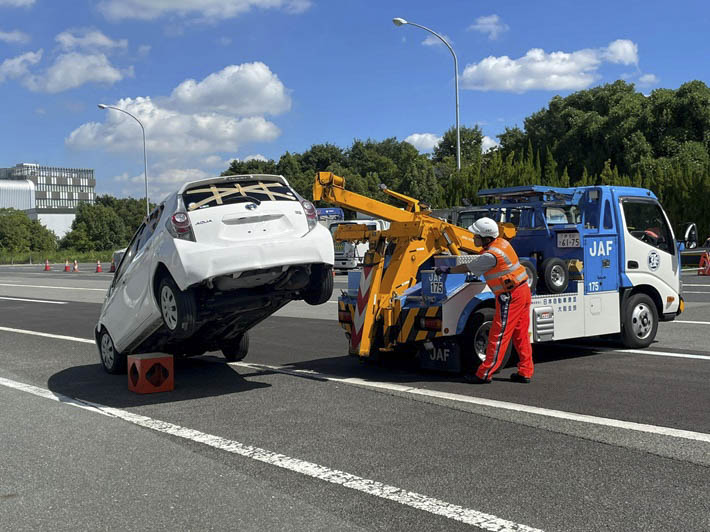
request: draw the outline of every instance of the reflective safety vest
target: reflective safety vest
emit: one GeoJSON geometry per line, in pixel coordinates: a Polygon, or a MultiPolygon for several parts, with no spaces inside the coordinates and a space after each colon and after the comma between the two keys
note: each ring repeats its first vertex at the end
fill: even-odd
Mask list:
{"type": "Polygon", "coordinates": [[[511,291],[523,282],[527,281],[528,277],[525,269],[520,263],[517,255],[509,242],[499,237],[494,240],[484,251],[493,254],[496,259],[496,265],[492,268],[483,274],[485,281],[496,296],[501,293],[511,291]]]}

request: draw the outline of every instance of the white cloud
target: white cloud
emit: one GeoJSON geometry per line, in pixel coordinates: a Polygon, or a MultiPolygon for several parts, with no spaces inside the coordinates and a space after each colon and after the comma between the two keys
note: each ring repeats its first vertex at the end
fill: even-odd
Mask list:
{"type": "Polygon", "coordinates": [[[475,64],[466,65],[462,76],[462,87],[482,91],[494,90],[520,93],[530,90],[578,90],[586,88],[599,78],[598,70],[603,61],[615,63],[629,64],[638,62],[637,46],[630,41],[618,40],[613,42],[607,47],[599,49],[585,49],[573,52],[557,52],[547,53],[541,49],[531,49],[522,58],[512,59],[507,56],[496,57],[490,56],[475,64]]]}
{"type": "MultiPolygon", "coordinates": [[[[243,143],[272,141],[281,134],[277,126],[261,117],[238,118],[212,113],[186,114],[159,106],[149,98],[126,99],[119,100],[116,106],[136,116],[145,127],[148,156],[171,156],[185,159],[220,152],[236,152],[243,143]]],[[[89,122],[72,131],[65,141],[66,145],[75,149],[94,149],[98,148],[117,153],[131,153],[142,149],[142,138],[140,129],[135,121],[123,113],[107,110],[105,123],[89,122]]]]}
{"type": "Polygon", "coordinates": [[[260,154],[251,154],[253,155],[249,155],[244,158],[244,161],[247,162],[254,160],[265,162],[269,161],[266,157],[260,154]]]}
{"type": "Polygon", "coordinates": [[[409,143],[419,150],[421,152],[431,152],[440,143],[443,138],[432,133],[414,133],[403,140],[409,143]]]}
{"type": "Polygon", "coordinates": [[[184,110],[210,111],[245,116],[267,114],[278,115],[291,109],[291,100],[287,90],[281,81],[264,63],[256,62],[229,66],[218,72],[211,74],[199,82],[192,79],[186,80],[173,90],[170,103],[184,110]]]}
{"type": "Polygon", "coordinates": [[[132,66],[123,72],[111,65],[105,54],[82,54],[73,52],[58,56],[53,65],[45,72],[41,74],[28,76],[23,80],[23,84],[32,91],[39,92],[55,93],[78,87],[86,83],[101,83],[112,84],[123,79],[124,77],[133,75],[132,66]]]}
{"type": "Polygon", "coordinates": [[[41,59],[43,52],[41,49],[36,52],[28,52],[17,57],[4,60],[0,65],[0,84],[7,79],[16,79],[27,75],[29,71],[29,67],[38,63],[41,59]]]}
{"type": "Polygon", "coordinates": [[[311,7],[311,0],[159,0],[103,0],[99,5],[99,10],[108,18],[114,20],[133,19],[150,20],[169,15],[176,15],[183,18],[190,18],[195,17],[204,21],[214,22],[238,16],[255,8],[266,9],[279,9],[289,13],[302,13],[311,7]]]}
{"type": "Polygon", "coordinates": [[[8,43],[18,44],[22,44],[26,43],[30,41],[30,36],[18,30],[14,30],[8,32],[0,31],[0,41],[8,43]]]}
{"type": "MultiPolygon", "coordinates": [[[[441,45],[443,46],[444,44],[439,38],[433,35],[430,35],[422,41],[422,45],[429,46],[434,46],[441,45]]],[[[452,42],[451,38],[447,35],[442,35],[445,40],[451,44],[452,42]]]]}
{"type": "Polygon", "coordinates": [[[138,54],[140,57],[144,57],[148,55],[150,52],[152,47],[149,45],[140,45],[138,48],[138,54]]]}
{"type": "Polygon", "coordinates": [[[490,151],[490,150],[499,146],[499,143],[490,137],[486,136],[483,136],[482,141],[481,149],[483,153],[490,151]]]}
{"type": "Polygon", "coordinates": [[[495,40],[503,33],[509,30],[509,26],[501,21],[500,17],[495,14],[487,16],[482,16],[477,18],[475,24],[469,26],[468,30],[474,30],[488,35],[489,40],[495,40]]]}
{"type": "Polygon", "coordinates": [[[67,51],[78,49],[90,50],[119,48],[126,49],[128,44],[126,39],[114,41],[98,30],[92,29],[78,29],[74,30],[69,30],[58,34],[55,39],[59,44],[60,48],[67,51]]]}
{"type": "Polygon", "coordinates": [[[0,6],[21,7],[29,7],[35,4],[35,0],[0,0],[0,6]]]}
{"type": "Polygon", "coordinates": [[[646,87],[653,85],[657,85],[660,80],[656,75],[652,74],[643,74],[639,79],[638,85],[646,87]]]}

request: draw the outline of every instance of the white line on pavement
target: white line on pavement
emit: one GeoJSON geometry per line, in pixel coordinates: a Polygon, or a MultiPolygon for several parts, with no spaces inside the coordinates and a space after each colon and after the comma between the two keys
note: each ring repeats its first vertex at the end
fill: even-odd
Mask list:
{"type": "Polygon", "coordinates": [[[133,424],[162,433],[192,441],[317,479],[391,501],[423,511],[491,531],[506,531],[543,532],[536,529],[475,510],[456,505],[437,499],[348,473],[231,440],[159,420],[91,402],[79,400],[41,388],[0,377],[0,385],[103,414],[112,417],[118,418],[133,424]]]}
{"type": "Polygon", "coordinates": [[[710,295],[710,291],[691,291],[683,290],[683,294],[705,294],[710,295]]]}
{"type": "Polygon", "coordinates": [[[699,441],[710,443],[710,434],[652,425],[581,414],[514,403],[475,397],[464,395],[406,386],[393,383],[377,381],[369,381],[357,378],[346,378],[334,377],[309,370],[307,371],[293,370],[279,366],[275,366],[240,362],[235,362],[228,364],[255,370],[263,369],[301,377],[312,378],[375,389],[383,389],[418,396],[424,396],[464,403],[473,404],[549,417],[605,426],[699,441]]]}
{"type": "Polygon", "coordinates": [[[46,289],[69,290],[78,290],[95,291],[99,291],[106,292],[108,288],[94,288],[72,287],[64,287],[54,286],[38,285],[18,284],[4,283],[0,283],[0,286],[13,287],[38,288],[46,289]]]}
{"type": "MultiPolygon", "coordinates": [[[[257,370],[263,369],[296,376],[349,384],[376,389],[385,389],[409,394],[436,397],[450,400],[530,413],[533,414],[564,419],[658,434],[688,439],[703,441],[710,443],[710,434],[695,432],[672,428],[631,422],[524,405],[515,403],[505,402],[400,385],[393,383],[378,381],[369,381],[357,378],[339,378],[309,370],[294,370],[280,366],[276,366],[239,362],[229,364],[257,370]]],[[[609,353],[629,353],[710,360],[710,356],[642,350],[600,350],[609,353]]],[[[94,344],[93,340],[75,337],[55,335],[33,331],[0,327],[0,331],[6,331],[94,344]]],[[[571,347],[588,350],[598,348],[571,344],[565,344],[571,347]]]]}
{"type": "Polygon", "coordinates": [[[698,287],[710,287],[710,284],[691,284],[683,283],[684,288],[685,287],[687,286],[698,287]]]}
{"type": "Polygon", "coordinates": [[[710,322],[695,321],[683,320],[673,320],[674,323],[694,324],[705,325],[710,325],[710,322]]]}
{"type": "Polygon", "coordinates": [[[0,299],[5,300],[20,301],[40,303],[53,304],[63,305],[68,303],[67,302],[55,301],[44,300],[34,299],[26,299],[22,298],[8,297],[0,296],[0,299]]]}

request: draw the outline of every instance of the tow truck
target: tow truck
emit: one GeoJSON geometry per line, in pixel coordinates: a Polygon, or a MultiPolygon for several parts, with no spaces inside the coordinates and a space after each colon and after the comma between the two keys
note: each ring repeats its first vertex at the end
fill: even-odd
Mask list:
{"type": "MultiPolygon", "coordinates": [[[[540,186],[522,186],[478,191],[478,195],[491,203],[481,207],[498,222],[502,237],[509,239],[529,273],[529,282],[533,293],[529,334],[532,344],[606,335],[619,335],[625,347],[642,348],[654,341],[659,321],[670,321],[683,311],[680,259],[669,220],[652,191],[633,187],[601,186],[559,188],[540,186]]],[[[347,225],[335,231],[335,240],[369,242],[362,271],[349,272],[348,287],[338,299],[338,319],[348,338],[349,354],[364,358],[376,358],[398,349],[416,353],[422,367],[447,371],[472,371],[483,360],[495,306],[494,296],[483,281],[473,275],[436,273],[436,266],[452,266],[470,261],[470,254],[480,252],[469,231],[430,215],[430,211],[417,200],[387,189],[385,193],[405,204],[401,209],[346,190],[345,179],[328,172],[317,173],[313,189],[314,198],[391,221],[386,231],[369,231],[362,225],[347,225]]]]}

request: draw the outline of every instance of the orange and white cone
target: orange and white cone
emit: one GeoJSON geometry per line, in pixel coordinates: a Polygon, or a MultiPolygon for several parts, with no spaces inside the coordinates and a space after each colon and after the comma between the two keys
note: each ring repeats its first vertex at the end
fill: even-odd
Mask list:
{"type": "Polygon", "coordinates": [[[48,259],[47,259],[45,263],[44,271],[51,271],[51,268],[48,259]]]}
{"type": "Polygon", "coordinates": [[[64,270],[66,272],[70,272],[71,270],[71,268],[68,259],[65,261],[65,265],[64,270]]]}
{"type": "Polygon", "coordinates": [[[97,260],[96,273],[101,273],[103,271],[102,268],[100,261],[101,260],[97,260]]]}
{"type": "Polygon", "coordinates": [[[78,262],[76,259],[73,264],[73,272],[79,272],[78,262]]]}
{"type": "Polygon", "coordinates": [[[701,257],[698,271],[698,275],[705,276],[710,276],[710,252],[705,252],[701,257]]]}

